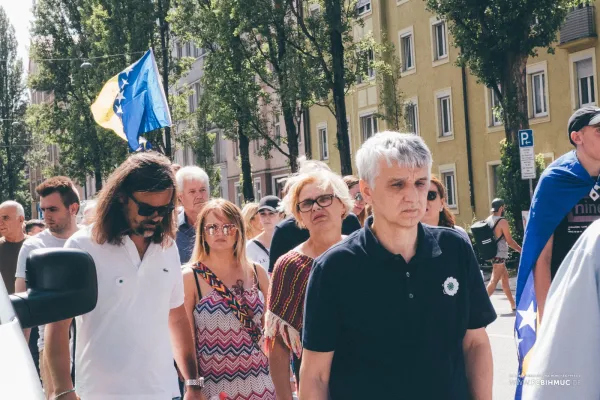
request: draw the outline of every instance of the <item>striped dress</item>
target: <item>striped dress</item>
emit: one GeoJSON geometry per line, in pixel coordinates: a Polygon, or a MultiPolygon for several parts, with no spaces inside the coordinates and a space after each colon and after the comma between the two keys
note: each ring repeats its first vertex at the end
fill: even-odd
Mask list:
{"type": "MultiPolygon", "coordinates": [[[[213,289],[199,301],[194,310],[194,315],[196,335],[196,354],[201,376],[205,379],[203,393],[208,400],[272,400],[276,399],[274,386],[269,373],[268,360],[264,353],[256,346],[250,336],[219,293],[213,289]]],[[[237,297],[239,303],[245,302],[254,314],[254,322],[258,327],[262,326],[261,318],[264,312],[264,298],[255,281],[254,287],[244,291],[243,296],[237,297]]]]}

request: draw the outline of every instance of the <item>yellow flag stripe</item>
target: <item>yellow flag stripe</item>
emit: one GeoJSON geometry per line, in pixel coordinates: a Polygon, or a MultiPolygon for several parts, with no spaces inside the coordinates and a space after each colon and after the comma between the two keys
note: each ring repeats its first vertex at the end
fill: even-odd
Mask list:
{"type": "Polygon", "coordinates": [[[104,128],[112,130],[124,140],[127,140],[124,131],[122,123],[119,117],[114,112],[113,108],[114,102],[120,90],[118,80],[118,74],[106,82],[96,100],[91,106],[91,110],[94,118],[97,123],[104,128]]]}

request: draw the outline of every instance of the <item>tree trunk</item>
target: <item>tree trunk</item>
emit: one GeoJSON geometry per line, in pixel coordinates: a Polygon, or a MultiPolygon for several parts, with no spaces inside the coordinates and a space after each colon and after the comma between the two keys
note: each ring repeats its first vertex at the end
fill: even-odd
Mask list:
{"type": "MultiPolygon", "coordinates": [[[[509,57],[504,70],[504,82],[501,82],[501,93],[505,133],[509,152],[514,155],[511,159],[510,165],[505,165],[504,168],[510,168],[512,175],[516,178],[509,180],[511,188],[507,188],[510,198],[504,199],[507,204],[507,210],[513,217],[515,226],[513,227],[522,235],[523,229],[521,211],[525,211],[529,207],[523,207],[524,200],[529,199],[529,181],[521,179],[520,162],[518,156],[518,130],[529,129],[528,102],[526,82],[526,73],[527,55],[516,55],[513,57],[509,57]]],[[[529,204],[529,200],[524,203],[529,204]]]]}
{"type": "Polygon", "coordinates": [[[505,132],[506,138],[508,142],[516,142],[519,129],[529,129],[528,104],[526,81],[526,74],[527,56],[518,55],[514,57],[508,57],[508,61],[505,67],[504,82],[502,82],[501,94],[503,98],[502,102],[505,132]]]}
{"type": "Polygon", "coordinates": [[[95,187],[96,193],[100,192],[101,191],[103,186],[102,177],[102,173],[100,168],[98,167],[97,166],[94,172],[95,182],[95,187]]]}
{"type": "Polygon", "coordinates": [[[242,187],[244,199],[244,202],[252,202],[255,200],[252,181],[249,146],[250,142],[248,138],[243,131],[240,126],[238,129],[238,139],[241,162],[242,178],[242,187]]]}
{"type": "Polygon", "coordinates": [[[352,175],[352,169],[350,149],[350,144],[348,134],[348,126],[346,113],[345,94],[344,59],[344,49],[342,36],[341,9],[342,6],[339,0],[326,0],[326,16],[330,29],[330,41],[332,61],[333,79],[333,85],[332,89],[333,93],[334,105],[336,111],[337,133],[336,131],[337,147],[340,155],[341,171],[342,176],[352,175]]]}
{"type": "MultiPolygon", "coordinates": [[[[163,87],[169,108],[170,108],[169,101],[169,42],[168,37],[169,29],[169,25],[166,19],[166,13],[170,8],[170,0],[165,0],[158,0],[158,7],[160,30],[162,62],[162,79],[163,87]],[[167,4],[163,7],[163,1],[167,4]]],[[[168,158],[172,158],[171,131],[171,127],[167,125],[164,129],[165,139],[165,154],[168,158]]]]}
{"type": "Polygon", "coordinates": [[[288,104],[283,104],[282,110],[285,124],[286,128],[288,150],[289,152],[289,163],[292,174],[298,172],[298,157],[299,153],[298,138],[298,130],[295,124],[294,109],[288,104]]]}

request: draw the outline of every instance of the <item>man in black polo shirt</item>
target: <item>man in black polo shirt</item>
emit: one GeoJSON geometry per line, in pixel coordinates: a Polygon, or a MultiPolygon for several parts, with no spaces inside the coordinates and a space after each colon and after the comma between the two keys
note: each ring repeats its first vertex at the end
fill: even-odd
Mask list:
{"type": "Polygon", "coordinates": [[[315,261],[308,285],[303,326],[303,361],[301,371],[300,400],[405,399],[492,399],[492,350],[484,327],[495,320],[496,314],[487,295],[472,248],[455,230],[421,225],[419,221],[425,213],[432,161],[430,151],[419,136],[385,132],[376,135],[365,142],[357,154],[361,191],[373,211],[364,228],[352,234],[344,241],[330,249],[315,261]]]}

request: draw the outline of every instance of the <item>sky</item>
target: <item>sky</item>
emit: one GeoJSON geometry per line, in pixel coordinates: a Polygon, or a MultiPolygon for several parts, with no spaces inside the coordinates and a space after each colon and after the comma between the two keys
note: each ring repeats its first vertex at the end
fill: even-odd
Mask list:
{"type": "Polygon", "coordinates": [[[31,8],[32,6],[32,0],[0,0],[0,6],[4,8],[10,22],[15,29],[18,43],[18,52],[19,56],[23,61],[25,71],[27,71],[28,65],[29,32],[29,29],[32,18],[31,8]]]}

